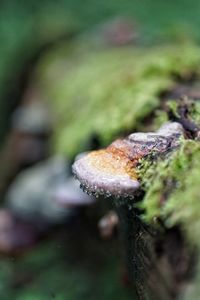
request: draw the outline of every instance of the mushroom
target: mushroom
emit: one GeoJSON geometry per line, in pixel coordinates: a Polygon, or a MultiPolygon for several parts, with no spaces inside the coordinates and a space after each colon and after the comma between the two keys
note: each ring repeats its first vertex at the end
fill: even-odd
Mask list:
{"type": "Polygon", "coordinates": [[[183,127],[178,123],[167,123],[160,128],[156,133],[136,133],[130,134],[126,139],[119,139],[115,141],[105,149],[91,152],[80,159],[76,160],[72,168],[75,175],[80,182],[84,190],[88,193],[97,196],[102,195],[108,197],[110,196],[127,198],[133,198],[140,185],[137,174],[137,166],[140,159],[152,153],[156,155],[162,154],[178,146],[180,136],[183,135],[183,127]]]}
{"type": "Polygon", "coordinates": [[[174,122],[164,124],[157,132],[141,133],[134,133],[123,139],[119,139],[115,141],[105,149],[91,152],[76,161],[73,166],[73,171],[77,179],[80,181],[81,185],[86,192],[97,196],[101,195],[112,198],[118,214],[123,235],[124,244],[126,245],[126,258],[128,271],[137,291],[139,299],[163,299],[163,295],[169,295],[170,300],[170,292],[154,262],[154,255],[153,248],[155,238],[154,231],[150,227],[143,223],[139,215],[140,213],[135,206],[135,202],[141,200],[140,185],[137,173],[137,167],[141,159],[150,155],[157,157],[165,155],[180,145],[180,137],[184,136],[183,126],[178,123],[174,122]],[[155,293],[155,280],[159,287],[155,293]]]}

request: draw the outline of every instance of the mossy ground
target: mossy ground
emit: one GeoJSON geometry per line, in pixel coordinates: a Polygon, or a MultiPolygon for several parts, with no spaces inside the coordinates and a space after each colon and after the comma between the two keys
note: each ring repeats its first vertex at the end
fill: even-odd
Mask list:
{"type": "Polygon", "coordinates": [[[81,151],[88,150],[90,146],[86,143],[92,135],[97,137],[101,146],[104,146],[120,135],[138,129],[144,119],[161,106],[159,97],[162,92],[171,88],[175,85],[176,81],[175,76],[186,76],[195,71],[198,75],[199,71],[198,67],[200,61],[199,48],[188,44],[182,44],[182,55],[180,55],[180,46],[168,46],[147,48],[129,47],[115,49],[111,48],[90,51],[81,55],[79,51],[69,55],[69,49],[66,45],[66,50],[65,52],[62,44],[62,54],[59,49],[53,51],[43,59],[37,71],[37,76],[38,84],[43,93],[48,97],[54,111],[56,123],[53,142],[55,151],[67,154],[73,156],[81,151]]]}

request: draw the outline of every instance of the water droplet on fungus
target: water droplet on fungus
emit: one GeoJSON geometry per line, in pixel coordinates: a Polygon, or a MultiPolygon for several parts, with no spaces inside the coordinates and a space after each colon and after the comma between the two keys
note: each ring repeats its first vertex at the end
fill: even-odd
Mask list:
{"type": "Polygon", "coordinates": [[[104,197],[129,198],[133,199],[136,192],[140,186],[136,169],[139,161],[149,155],[156,156],[174,148],[179,145],[179,138],[183,133],[183,129],[181,125],[175,122],[173,123],[165,123],[156,133],[135,133],[128,136],[127,138],[114,141],[111,145],[104,149],[96,151],[92,151],[83,157],[75,161],[73,168],[73,172],[81,183],[85,191],[96,195],[103,195],[104,197]]]}

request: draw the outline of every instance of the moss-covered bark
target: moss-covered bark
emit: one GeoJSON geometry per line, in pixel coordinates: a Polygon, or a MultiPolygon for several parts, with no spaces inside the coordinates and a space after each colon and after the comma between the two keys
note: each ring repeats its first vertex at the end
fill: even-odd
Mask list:
{"type": "Polygon", "coordinates": [[[189,299],[187,295],[189,283],[194,281],[193,292],[198,288],[195,279],[199,276],[194,267],[198,259],[199,248],[198,235],[200,228],[198,207],[199,183],[199,122],[200,118],[198,97],[199,87],[199,68],[200,56],[198,47],[189,45],[182,45],[180,54],[180,45],[171,47],[163,47],[147,49],[137,48],[104,49],[100,51],[91,52],[85,51],[80,47],[83,55],[71,45],[70,47],[54,50],[40,64],[36,72],[38,83],[42,91],[48,95],[49,100],[55,110],[55,115],[57,124],[54,136],[56,143],[54,152],[63,152],[72,156],[81,151],[90,149],[91,145],[86,143],[92,136],[96,136],[101,147],[112,141],[115,137],[140,128],[146,131],[156,129],[163,121],[177,121],[183,125],[185,134],[180,146],[161,158],[156,159],[150,155],[138,163],[138,173],[144,194],[133,207],[126,203],[118,207],[127,251],[128,265],[133,282],[137,289],[139,299],[167,300],[176,299],[180,296],[189,299]],[[167,102],[182,96],[190,96],[195,94],[193,102],[183,97],[181,101],[167,102]]]}

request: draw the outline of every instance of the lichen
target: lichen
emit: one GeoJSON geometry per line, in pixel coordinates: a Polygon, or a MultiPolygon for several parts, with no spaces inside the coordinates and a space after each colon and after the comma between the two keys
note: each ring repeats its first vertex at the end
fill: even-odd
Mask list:
{"type": "Polygon", "coordinates": [[[70,50],[60,51],[55,49],[53,53],[49,53],[40,64],[36,73],[40,87],[48,96],[49,100],[55,111],[55,117],[58,121],[54,135],[54,139],[55,151],[64,153],[72,156],[88,148],[86,142],[92,134],[98,136],[101,146],[105,146],[122,133],[132,131],[147,116],[160,106],[159,94],[164,90],[169,89],[173,86],[176,80],[174,74],[177,74],[184,77],[193,72],[199,73],[200,57],[198,47],[185,45],[181,47],[181,56],[180,53],[180,46],[170,46],[154,47],[146,49],[134,47],[115,48],[110,48],[87,52],[80,57],[80,49],[79,52],[79,59],[76,51],[72,51],[73,48],[71,44],[70,50]]]}

